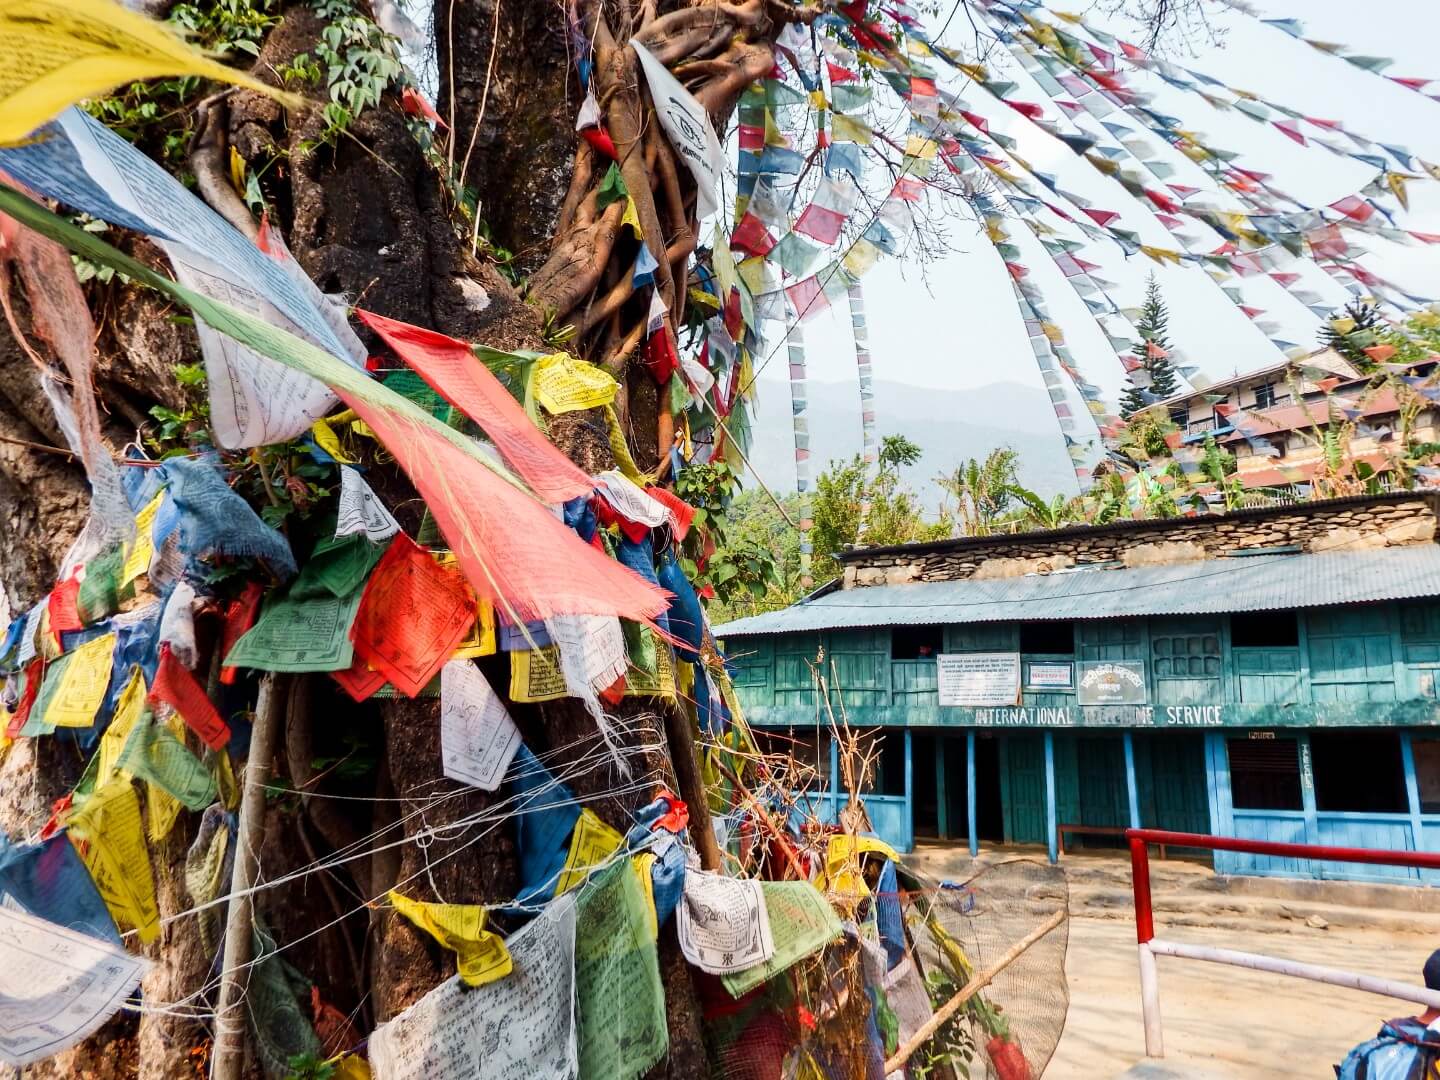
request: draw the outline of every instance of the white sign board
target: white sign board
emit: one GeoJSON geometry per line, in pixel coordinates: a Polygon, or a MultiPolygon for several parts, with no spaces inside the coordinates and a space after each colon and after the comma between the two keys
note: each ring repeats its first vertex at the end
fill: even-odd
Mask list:
{"type": "Polygon", "coordinates": [[[1073,683],[1072,676],[1072,665],[1068,662],[1030,662],[1027,666],[1026,686],[1037,688],[1071,688],[1073,683]]]}
{"type": "Polygon", "coordinates": [[[1021,661],[1018,653],[1002,652],[998,653],[975,653],[943,654],[937,655],[938,696],[940,706],[1000,706],[1017,704],[1020,696],[1021,661]]]}

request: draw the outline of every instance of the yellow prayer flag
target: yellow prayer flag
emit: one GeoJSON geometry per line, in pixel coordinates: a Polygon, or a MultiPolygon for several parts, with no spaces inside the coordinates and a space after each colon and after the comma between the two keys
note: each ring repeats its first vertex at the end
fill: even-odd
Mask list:
{"type": "Polygon", "coordinates": [[[790,149],[790,141],[780,130],[774,120],[773,114],[767,109],[764,115],[764,145],[769,146],[775,146],[790,149]]]}
{"type": "Polygon", "coordinates": [[[809,94],[809,102],[812,109],[819,110],[828,110],[830,106],[822,90],[816,89],[809,94]]]}
{"type": "Polygon", "coordinates": [[[872,129],[862,121],[853,118],[841,113],[834,113],[831,117],[831,135],[833,141],[855,143],[861,145],[870,145],[872,136],[872,129]]]}
{"type": "Polygon", "coordinates": [[[752,295],[759,295],[767,290],[766,270],[767,260],[762,257],[752,257],[741,261],[738,266],[738,272],[741,279],[752,295]]]}
{"type": "Polygon", "coordinates": [[[97,788],[102,787],[116,775],[116,766],[127,739],[144,713],[146,698],[146,689],[141,669],[137,664],[132,670],[130,678],[117,702],[111,722],[101,737],[98,753],[95,782],[97,788]]]}
{"type": "Polygon", "coordinates": [[[898,864],[899,856],[889,845],[877,838],[840,834],[831,837],[827,849],[825,876],[827,887],[830,891],[846,896],[857,897],[868,895],[869,891],[859,870],[860,855],[875,853],[898,864]]]}
{"type": "Polygon", "coordinates": [[[72,650],[42,720],[55,727],[88,728],[94,724],[95,717],[109,687],[116,636],[112,633],[100,636],[72,650]]]}
{"type": "Polygon", "coordinates": [[[638,216],[638,211],[633,199],[627,194],[625,207],[620,224],[622,228],[629,226],[633,231],[637,240],[644,240],[644,234],[638,216]]]}
{"type": "Polygon", "coordinates": [[[647,851],[632,857],[630,861],[631,868],[636,874],[646,901],[645,909],[650,940],[658,940],[658,919],[655,904],[652,869],[658,858],[653,852],[647,851]]]}
{"type": "Polygon", "coordinates": [[[120,586],[127,585],[142,574],[146,572],[154,552],[152,526],[165,497],[165,492],[161,491],[154,496],[135,517],[136,536],[122,568],[120,586]]]}
{"type": "Polygon", "coordinates": [[[938,143],[934,140],[911,134],[907,139],[905,150],[905,155],[916,157],[926,161],[933,161],[938,151],[938,143]]]}
{"type": "Polygon", "coordinates": [[[612,404],[604,406],[609,444],[618,469],[628,480],[643,485],[649,481],[640,472],[630,453],[617,414],[612,404]]]}
{"type": "MultiPolygon", "coordinates": [[[[465,637],[460,641],[452,655],[452,659],[466,659],[493,655],[497,650],[496,624],[493,605],[487,600],[477,598],[476,617],[465,637]]],[[[459,570],[459,561],[453,552],[440,552],[435,554],[440,565],[459,570]]]]}
{"type": "Polygon", "coordinates": [[[529,703],[555,700],[568,696],[568,690],[560,669],[558,648],[550,646],[537,650],[515,650],[510,653],[511,673],[509,696],[512,701],[529,703]]]}
{"type": "Polygon", "coordinates": [[[860,236],[842,260],[842,265],[846,271],[855,277],[861,277],[871,269],[878,260],[880,253],[880,249],[866,238],[860,236]]]}
{"type": "Polygon", "coordinates": [[[275,98],[293,107],[305,104],[301,98],[280,91],[236,69],[209,59],[162,23],[129,10],[113,0],[0,0],[0,49],[7,61],[0,73],[0,145],[15,145],[77,101],[100,96],[117,86],[133,81],[190,74],[242,86],[275,98]]]}
{"type": "Polygon", "coordinates": [[[338,436],[326,418],[322,418],[315,421],[311,427],[311,434],[318,447],[340,464],[355,464],[356,460],[345,453],[340,444],[338,436]]]}
{"type": "MultiPolygon", "coordinates": [[[[146,808],[147,832],[150,839],[158,843],[168,836],[183,806],[178,799],[154,783],[146,781],[146,808]]],[[[169,710],[164,726],[183,744],[186,738],[186,729],[183,719],[174,710],[169,710]]]]}
{"type": "Polygon", "coordinates": [[[539,358],[532,366],[531,374],[532,392],[535,400],[551,414],[556,414],[611,405],[617,390],[617,383],[613,377],[601,368],[564,353],[557,353],[539,358]]]}
{"type": "Polygon", "coordinates": [[[331,1080],[372,1080],[372,1075],[367,1061],[358,1054],[350,1054],[334,1063],[334,1071],[331,1075],[331,1080]]]}
{"type": "Polygon", "coordinates": [[[606,824],[589,808],[583,808],[573,831],[568,855],[556,886],[556,896],[584,882],[592,869],[604,864],[612,854],[624,844],[624,838],[620,833],[606,824]]]}
{"type": "Polygon", "coordinates": [[[117,778],[97,789],[71,816],[68,823],[69,836],[107,906],[117,923],[136,929],[142,943],[152,942],[160,931],[152,871],[143,831],[138,797],[129,779],[117,778]]]}
{"type": "Polygon", "coordinates": [[[443,947],[456,953],[458,970],[461,980],[467,985],[475,987],[494,981],[510,973],[513,966],[512,959],[502,939],[495,933],[485,930],[486,910],[481,906],[418,902],[391,889],[387,897],[397,911],[419,928],[427,932],[443,947]]]}

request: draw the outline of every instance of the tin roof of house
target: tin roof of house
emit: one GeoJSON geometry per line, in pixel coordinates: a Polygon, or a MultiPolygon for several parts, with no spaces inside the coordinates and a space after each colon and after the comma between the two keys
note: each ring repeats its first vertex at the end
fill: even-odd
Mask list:
{"type": "Polygon", "coordinates": [[[780,611],[739,619],[715,628],[717,638],[869,627],[1009,621],[1099,619],[1149,615],[1208,614],[1315,607],[1440,596],[1440,544],[1419,544],[1411,546],[1352,552],[1243,555],[1182,563],[1128,568],[1106,564],[1006,579],[972,579],[841,589],[815,595],[780,611]]]}

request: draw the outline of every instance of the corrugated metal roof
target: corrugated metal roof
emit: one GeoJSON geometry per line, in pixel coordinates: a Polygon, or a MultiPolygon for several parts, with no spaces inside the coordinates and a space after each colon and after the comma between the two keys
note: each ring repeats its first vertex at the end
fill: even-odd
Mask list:
{"type": "Polygon", "coordinates": [[[1069,620],[1169,614],[1209,614],[1308,607],[1440,596],[1440,545],[1423,544],[1374,551],[1259,555],[1124,569],[1088,569],[1007,579],[930,582],[839,590],[779,611],[733,621],[714,630],[721,637],[883,626],[1064,619],[1069,620]]]}

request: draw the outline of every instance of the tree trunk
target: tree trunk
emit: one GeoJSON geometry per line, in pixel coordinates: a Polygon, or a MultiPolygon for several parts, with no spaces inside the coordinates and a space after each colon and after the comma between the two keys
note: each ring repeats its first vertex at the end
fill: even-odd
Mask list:
{"type": "MultiPolygon", "coordinates": [[[[371,311],[500,349],[555,350],[542,333],[546,319],[579,330],[567,347],[621,376],[620,409],[634,458],[643,470],[658,467],[668,446],[668,398],[636,362],[648,304],[628,289],[638,241],[618,228],[619,209],[596,213],[594,195],[609,165],[574,135],[574,119],[583,95],[573,64],[577,40],[594,41],[594,83],[639,219],[660,265],[655,278],[670,314],[665,334],[683,321],[686,265],[696,243],[694,183],[659,128],[628,39],[639,35],[672,70],[681,59],[713,61],[689,86],[722,124],[746,84],[771,68],[775,2],[575,0],[568,4],[529,0],[436,3],[441,115],[454,127],[445,156],[457,178],[476,191],[479,218],[493,241],[517,253],[512,269],[532,271],[526,300],[474,242],[482,228],[459,213],[443,180],[427,162],[393,94],[361,114],[331,146],[318,109],[287,117],[272,100],[242,89],[207,105],[207,130],[191,159],[204,191],[239,228],[255,226],[214,168],[233,151],[263,178],[272,217],[299,263],[323,291],[344,294],[371,311]]],[[[513,824],[467,829],[422,843],[394,843],[484,809],[499,799],[475,789],[416,814],[455,783],[439,779],[438,705],[425,699],[356,706],[320,677],[293,695],[276,772],[302,795],[272,803],[262,870],[268,881],[374,834],[372,854],[258,894],[257,908],[279,942],[299,942],[285,956],[308,974],[322,1000],[373,1024],[396,1014],[453,971],[452,959],[403,919],[372,906],[397,882],[412,896],[458,903],[502,901],[518,889],[513,824]],[[348,752],[339,740],[348,731],[369,739],[377,760],[362,786],[348,788],[313,763],[348,752]],[[318,795],[348,791],[382,797],[364,811],[338,813],[318,795]]],[[[30,360],[10,331],[0,326],[0,496],[8,510],[0,534],[0,576],[15,611],[25,611],[51,589],[66,548],[82,526],[89,498],[83,472],[74,456],[35,448],[65,446],[30,360]]],[[[174,321],[160,297],[115,282],[88,287],[100,334],[96,389],[113,450],[132,440],[153,404],[183,404],[174,365],[199,359],[193,329],[174,321]]],[[[27,1075],[190,1076],[206,1041],[202,1023],[156,1011],[139,1020],[124,1013],[84,1045],[27,1075]]],[[[84,762],[60,762],[49,740],[21,740],[0,765],[0,823],[10,835],[33,835],[84,762]]],[[[652,1076],[695,1077],[707,1075],[697,1002],[672,931],[660,943],[672,1047],[652,1076]]],[[[147,1005],[177,1001],[196,991],[209,972],[192,920],[180,920],[148,951],[158,964],[145,985],[147,1005]]],[[[599,738],[593,723],[576,701],[513,707],[529,746],[580,755],[599,738]]],[[[264,42],[253,72],[271,80],[301,52],[313,55],[324,24],[310,5],[295,3],[264,42]]],[[[183,814],[169,842],[151,847],[162,915],[188,907],[182,871],[198,815],[183,814]]],[[[601,418],[573,413],[549,425],[556,443],[592,474],[614,465],[601,418]]],[[[601,768],[572,781],[577,795],[620,831],[654,792],[649,786],[619,799],[600,797],[616,780],[601,768]]],[[[372,484],[413,536],[421,520],[415,493],[398,470],[375,469],[372,484]]],[[[651,704],[625,699],[628,742],[665,746],[665,726],[651,704]]],[[[673,787],[673,769],[662,748],[633,763],[637,775],[673,787]]],[[[154,247],[128,237],[130,251],[160,266],[154,247]]],[[[12,288],[18,325],[29,331],[22,295],[12,288]]]]}

